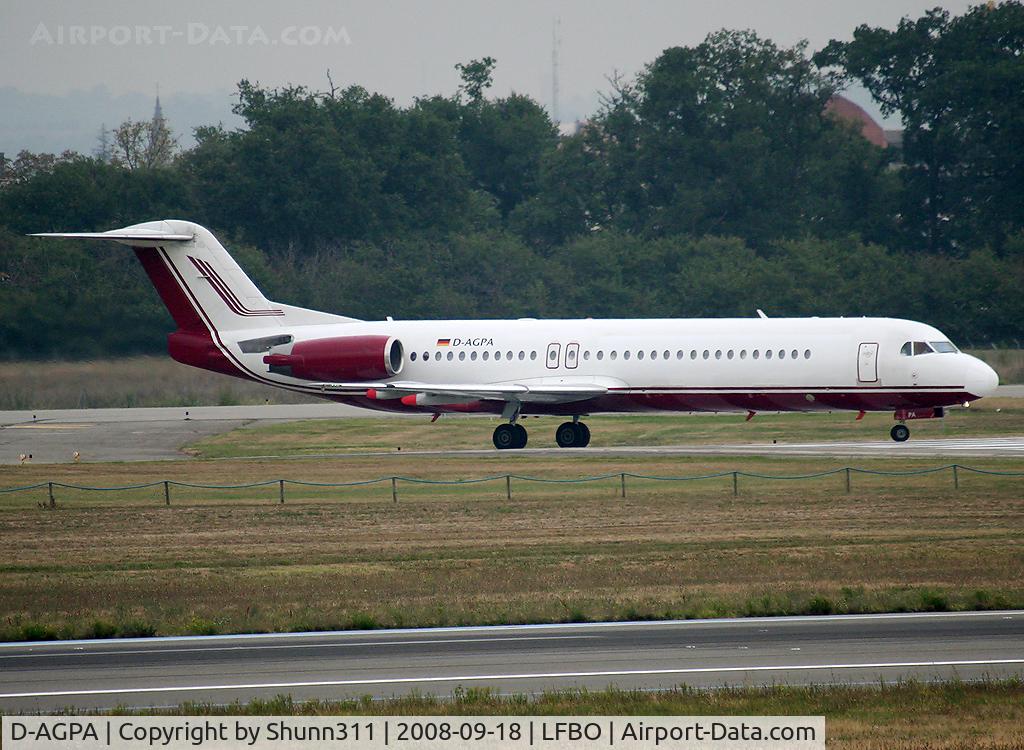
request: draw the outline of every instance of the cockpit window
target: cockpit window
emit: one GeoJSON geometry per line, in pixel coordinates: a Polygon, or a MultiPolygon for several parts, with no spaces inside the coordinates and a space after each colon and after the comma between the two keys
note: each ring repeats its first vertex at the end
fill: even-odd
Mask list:
{"type": "Polygon", "coordinates": [[[950,341],[934,341],[929,343],[933,350],[940,353],[956,353],[958,350],[950,341]]]}
{"type": "Polygon", "coordinates": [[[904,356],[915,356],[929,353],[951,351],[955,352],[956,350],[950,342],[931,342],[931,343],[919,341],[909,342],[904,343],[900,350],[900,354],[904,356]],[[947,349],[940,347],[949,347],[947,349]]]}

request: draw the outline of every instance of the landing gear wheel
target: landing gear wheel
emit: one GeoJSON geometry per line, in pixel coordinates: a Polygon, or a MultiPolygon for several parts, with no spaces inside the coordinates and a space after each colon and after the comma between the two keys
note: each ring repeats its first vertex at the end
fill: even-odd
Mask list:
{"type": "Polygon", "coordinates": [[[505,424],[501,424],[494,430],[493,437],[493,442],[496,448],[500,450],[509,449],[520,449],[526,447],[528,436],[526,429],[522,425],[505,424]]]}
{"type": "Polygon", "coordinates": [[[495,428],[492,439],[495,447],[500,450],[516,448],[517,437],[515,426],[510,424],[502,424],[495,428]]]}
{"type": "Polygon", "coordinates": [[[910,429],[905,425],[900,424],[893,426],[890,432],[890,435],[893,440],[897,442],[904,442],[908,440],[910,436],[910,429]]]}
{"type": "Polygon", "coordinates": [[[565,422],[558,427],[555,434],[556,442],[560,447],[567,448],[579,448],[586,447],[590,441],[590,431],[584,423],[565,422]]]}
{"type": "Polygon", "coordinates": [[[581,436],[576,424],[572,422],[565,422],[558,427],[555,434],[556,442],[561,448],[568,448],[577,447],[581,436]]]}
{"type": "Polygon", "coordinates": [[[513,447],[517,449],[521,449],[526,447],[528,440],[528,434],[526,429],[521,425],[517,424],[512,426],[515,433],[515,443],[513,447]]]}

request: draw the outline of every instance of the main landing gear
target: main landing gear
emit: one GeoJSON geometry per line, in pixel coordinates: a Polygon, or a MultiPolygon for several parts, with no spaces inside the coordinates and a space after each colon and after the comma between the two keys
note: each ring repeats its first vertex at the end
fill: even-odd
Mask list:
{"type": "Polygon", "coordinates": [[[910,430],[906,425],[898,424],[893,426],[890,432],[890,435],[893,440],[897,442],[904,442],[908,440],[910,436],[910,430]]]}
{"type": "MultiPolygon", "coordinates": [[[[526,447],[528,440],[527,430],[521,425],[516,423],[519,415],[517,410],[509,410],[501,416],[511,422],[498,425],[494,431],[492,440],[495,447],[500,450],[511,449],[520,449],[526,447]]],[[[573,421],[560,424],[555,433],[555,438],[558,445],[564,448],[583,448],[589,444],[591,436],[589,428],[580,421],[578,417],[574,417],[573,421]]]]}
{"type": "Polygon", "coordinates": [[[560,425],[555,432],[556,441],[559,447],[568,448],[581,448],[585,447],[589,444],[591,435],[589,429],[585,424],[574,419],[572,422],[566,422],[560,425]]]}
{"type": "Polygon", "coordinates": [[[522,425],[514,424],[501,424],[494,430],[493,439],[494,446],[498,449],[520,449],[526,446],[528,439],[528,435],[526,430],[522,425]]]}

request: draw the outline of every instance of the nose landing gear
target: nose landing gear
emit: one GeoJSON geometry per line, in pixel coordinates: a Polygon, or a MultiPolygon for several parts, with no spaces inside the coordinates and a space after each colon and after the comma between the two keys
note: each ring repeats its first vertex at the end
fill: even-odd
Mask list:
{"type": "Polygon", "coordinates": [[[897,442],[904,442],[908,440],[910,436],[910,430],[906,425],[898,424],[893,426],[890,432],[890,435],[893,440],[897,442]]]}

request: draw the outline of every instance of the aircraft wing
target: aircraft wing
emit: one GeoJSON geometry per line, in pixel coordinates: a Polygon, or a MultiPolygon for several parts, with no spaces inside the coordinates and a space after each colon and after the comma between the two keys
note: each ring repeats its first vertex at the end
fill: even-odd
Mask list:
{"type": "Polygon", "coordinates": [[[477,400],[485,400],[551,403],[568,403],[584,400],[605,394],[609,387],[590,381],[549,383],[449,384],[438,384],[409,381],[372,383],[320,383],[315,386],[325,392],[366,395],[377,400],[384,400],[415,396],[424,403],[460,403],[477,400]]]}

